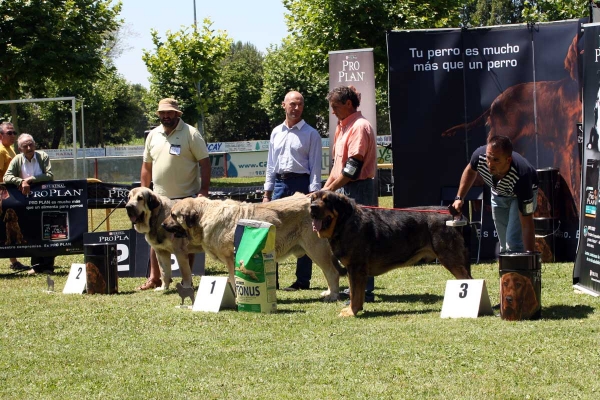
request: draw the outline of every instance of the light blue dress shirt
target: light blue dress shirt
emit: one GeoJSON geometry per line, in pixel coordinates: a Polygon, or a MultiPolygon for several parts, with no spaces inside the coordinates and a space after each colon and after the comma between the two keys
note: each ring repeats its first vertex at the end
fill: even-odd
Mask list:
{"type": "Polygon", "coordinates": [[[287,127],[285,122],[273,129],[270,138],[269,148],[265,178],[264,191],[273,191],[276,174],[292,173],[305,174],[310,174],[310,182],[309,191],[318,191],[321,187],[321,167],[322,151],[321,138],[317,131],[303,120],[291,127],[287,127]]]}

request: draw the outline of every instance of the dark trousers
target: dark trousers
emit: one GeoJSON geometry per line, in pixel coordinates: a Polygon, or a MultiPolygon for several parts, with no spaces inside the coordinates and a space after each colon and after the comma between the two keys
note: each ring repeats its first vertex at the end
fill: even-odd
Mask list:
{"type": "Polygon", "coordinates": [[[40,273],[46,271],[54,271],[54,267],[55,257],[31,257],[31,260],[30,260],[32,267],[36,273],[40,273]]]}
{"type": "MultiPolygon", "coordinates": [[[[290,178],[284,180],[280,179],[276,179],[272,196],[272,200],[274,200],[291,196],[296,192],[307,193],[309,192],[310,179],[309,174],[305,176],[302,176],[290,178]]],[[[306,255],[299,258],[298,257],[296,269],[296,281],[303,286],[309,286],[312,273],[312,260],[306,255]]]]}
{"type": "MultiPolygon", "coordinates": [[[[356,200],[357,204],[368,206],[378,206],[378,199],[375,192],[375,183],[374,179],[367,179],[363,180],[350,182],[336,191],[356,200]]],[[[371,293],[374,289],[374,277],[370,276],[367,279],[365,291],[371,293]]]]}

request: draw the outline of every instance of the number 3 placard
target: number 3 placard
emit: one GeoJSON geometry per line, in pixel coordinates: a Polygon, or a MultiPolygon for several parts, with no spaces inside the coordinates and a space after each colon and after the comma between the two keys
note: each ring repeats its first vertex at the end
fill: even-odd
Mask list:
{"type": "Polygon", "coordinates": [[[206,276],[207,275],[201,277],[200,283],[195,301],[192,310],[195,311],[218,312],[222,308],[237,308],[235,293],[227,277],[222,277],[206,276]]]}
{"type": "Polygon", "coordinates": [[[471,280],[448,280],[446,286],[441,314],[441,318],[476,318],[480,315],[493,315],[493,313],[484,279],[473,279],[471,280]]]}
{"type": "Polygon", "coordinates": [[[63,290],[63,294],[82,294],[85,290],[87,278],[85,264],[72,263],[71,267],[67,281],[63,290]]]}

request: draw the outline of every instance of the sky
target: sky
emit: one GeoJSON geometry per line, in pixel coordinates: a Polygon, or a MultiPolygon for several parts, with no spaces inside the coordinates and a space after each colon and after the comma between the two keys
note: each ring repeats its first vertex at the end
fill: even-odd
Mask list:
{"type": "Polygon", "coordinates": [[[235,41],[250,42],[264,53],[271,44],[279,45],[284,37],[288,34],[284,17],[285,8],[280,0],[142,0],[122,0],[123,6],[119,17],[125,20],[126,32],[124,40],[124,50],[121,56],[115,60],[118,71],[128,81],[134,84],[139,83],[149,88],[148,72],[142,58],[143,50],[153,50],[153,45],[151,39],[150,30],[155,29],[163,39],[166,31],[178,32],[182,26],[191,27],[194,22],[194,1],[196,5],[196,23],[201,26],[204,18],[208,18],[213,22],[212,29],[227,31],[228,36],[235,41]]]}

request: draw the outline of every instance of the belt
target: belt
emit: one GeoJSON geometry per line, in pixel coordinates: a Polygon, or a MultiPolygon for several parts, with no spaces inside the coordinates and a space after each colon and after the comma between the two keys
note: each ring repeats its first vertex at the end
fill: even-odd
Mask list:
{"type": "Polygon", "coordinates": [[[303,177],[308,177],[311,175],[302,173],[300,173],[286,172],[281,174],[277,173],[276,175],[276,179],[279,180],[284,180],[303,177]]]}

